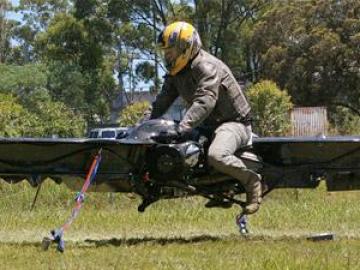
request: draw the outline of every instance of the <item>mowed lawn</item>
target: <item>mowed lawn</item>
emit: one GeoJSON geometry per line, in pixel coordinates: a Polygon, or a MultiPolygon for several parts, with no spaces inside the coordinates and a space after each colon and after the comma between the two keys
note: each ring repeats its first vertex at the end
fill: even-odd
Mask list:
{"type": "Polygon", "coordinates": [[[68,190],[64,186],[45,181],[34,210],[29,210],[36,190],[31,188],[25,183],[10,185],[0,181],[0,269],[243,269],[360,269],[360,227],[359,192],[335,193],[328,193],[323,185],[315,190],[285,190],[275,191],[266,198],[259,212],[249,218],[249,228],[251,232],[247,237],[240,236],[234,221],[239,211],[237,207],[225,210],[221,209],[207,209],[202,206],[207,201],[197,197],[162,201],[150,206],[143,215],[137,212],[139,198],[123,194],[89,193],[86,197],[84,205],[78,218],[65,234],[66,248],[63,254],[56,251],[54,245],[47,251],[43,251],[40,244],[43,237],[48,235],[50,230],[60,227],[68,218],[71,212],[75,192],[68,190]],[[311,235],[326,232],[335,233],[335,240],[314,242],[306,239],[311,235]]]}

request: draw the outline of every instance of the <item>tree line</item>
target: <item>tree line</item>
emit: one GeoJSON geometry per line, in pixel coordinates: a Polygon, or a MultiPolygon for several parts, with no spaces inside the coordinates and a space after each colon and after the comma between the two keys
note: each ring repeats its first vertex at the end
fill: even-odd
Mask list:
{"type": "Polygon", "coordinates": [[[203,47],[229,65],[238,80],[252,85],[265,79],[274,82],[281,89],[286,90],[295,106],[327,106],[332,123],[336,124],[340,132],[356,132],[350,128],[360,121],[360,2],[355,0],[310,0],[306,1],[232,0],[20,0],[19,5],[13,8],[8,0],[0,0],[0,92],[6,102],[0,102],[0,118],[4,116],[11,100],[22,108],[36,121],[29,126],[38,128],[23,129],[17,135],[48,135],[55,133],[62,136],[77,135],[85,126],[112,121],[110,113],[117,109],[114,102],[121,92],[135,90],[146,84],[154,93],[159,91],[164,71],[156,45],[156,37],[164,26],[175,20],[184,20],[193,24],[198,30],[203,42],[203,47]],[[46,130],[45,126],[57,122],[49,117],[59,110],[63,112],[54,117],[64,130],[58,132],[56,127],[46,130]],[[9,19],[9,11],[16,11],[21,20],[9,19]],[[66,132],[68,124],[80,130],[66,132]],[[53,112],[46,111],[41,104],[46,104],[53,112]]]}

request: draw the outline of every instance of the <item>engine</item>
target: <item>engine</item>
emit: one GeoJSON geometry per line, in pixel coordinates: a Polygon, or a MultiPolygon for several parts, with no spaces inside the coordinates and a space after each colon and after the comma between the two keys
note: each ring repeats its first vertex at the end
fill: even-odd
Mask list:
{"type": "MultiPolygon", "coordinates": [[[[126,138],[119,140],[121,143],[134,145],[136,144],[149,146],[146,153],[146,164],[151,178],[157,181],[188,180],[191,178],[196,179],[197,183],[211,182],[212,183],[222,181],[223,177],[220,179],[215,179],[216,176],[207,177],[203,182],[200,178],[204,175],[210,176],[212,168],[207,166],[206,162],[205,151],[208,145],[208,139],[204,136],[196,134],[185,142],[174,139],[170,139],[172,134],[176,134],[176,123],[170,120],[158,119],[153,119],[144,122],[134,127],[126,138]]],[[[236,155],[242,158],[247,167],[257,170],[261,164],[257,156],[251,153],[240,151],[236,155]]]]}
{"type": "Polygon", "coordinates": [[[151,178],[155,179],[159,181],[180,180],[185,179],[193,174],[199,167],[203,166],[202,162],[204,155],[201,147],[198,143],[191,141],[177,144],[165,144],[155,145],[151,148],[149,150],[147,157],[147,162],[151,178]]]}

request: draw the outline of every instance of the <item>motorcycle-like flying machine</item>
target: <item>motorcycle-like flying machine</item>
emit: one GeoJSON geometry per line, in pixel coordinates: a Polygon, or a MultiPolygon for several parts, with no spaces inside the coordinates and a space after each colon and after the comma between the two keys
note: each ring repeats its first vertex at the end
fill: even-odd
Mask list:
{"type": "MultiPolygon", "coordinates": [[[[210,143],[208,138],[200,131],[187,138],[176,137],[176,125],[173,121],[157,119],[146,121],[132,129],[127,137],[119,140],[103,139],[46,139],[24,138],[0,138],[0,177],[8,182],[15,182],[27,179],[33,187],[38,186],[48,177],[59,183],[63,182],[69,187],[76,190],[80,188],[93,157],[101,148],[102,156],[96,178],[88,190],[98,192],[129,192],[139,194],[143,200],[137,210],[143,212],[151,204],[161,199],[168,199],[198,194],[211,200],[209,206],[229,207],[234,204],[244,207],[244,202],[239,199],[244,190],[240,183],[230,177],[214,171],[207,163],[207,150],[210,143]]],[[[360,137],[269,137],[267,138],[254,138],[252,145],[239,150],[236,154],[243,160],[247,167],[262,175],[263,196],[278,188],[316,188],[321,180],[326,181],[328,191],[340,191],[360,189],[360,137]]],[[[244,224],[239,220],[240,229],[244,231],[244,224]]]]}

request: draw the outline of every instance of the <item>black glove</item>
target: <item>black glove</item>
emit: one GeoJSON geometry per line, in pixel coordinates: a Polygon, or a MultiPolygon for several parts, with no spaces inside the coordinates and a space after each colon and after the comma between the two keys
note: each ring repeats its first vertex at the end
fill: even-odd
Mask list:
{"type": "Polygon", "coordinates": [[[178,139],[182,140],[186,140],[191,139],[192,135],[192,128],[182,124],[183,123],[181,123],[177,126],[176,131],[178,134],[178,139]]]}
{"type": "Polygon", "coordinates": [[[153,140],[159,143],[165,144],[169,144],[175,142],[173,141],[177,141],[179,138],[179,133],[175,130],[171,130],[173,131],[165,131],[161,132],[157,135],[152,137],[153,140]]]}
{"type": "Polygon", "coordinates": [[[158,133],[160,134],[152,138],[157,142],[167,144],[177,142],[182,142],[191,139],[192,135],[192,130],[191,128],[187,128],[183,126],[180,124],[173,130],[166,131],[158,133]]]}

